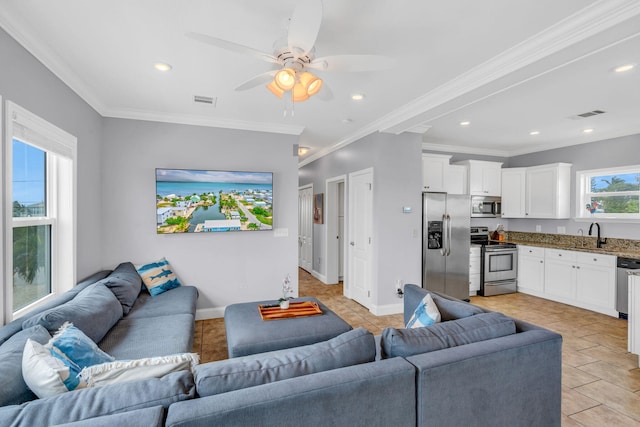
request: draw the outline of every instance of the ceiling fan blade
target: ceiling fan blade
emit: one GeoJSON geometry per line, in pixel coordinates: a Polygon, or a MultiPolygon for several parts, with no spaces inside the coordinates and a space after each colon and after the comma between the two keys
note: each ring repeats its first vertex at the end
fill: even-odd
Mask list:
{"type": "Polygon", "coordinates": [[[289,25],[288,36],[288,44],[290,49],[297,48],[302,50],[302,54],[308,53],[313,47],[317,38],[322,20],[323,5],[321,0],[300,0],[294,11],[289,25]]]}
{"type": "Polygon", "coordinates": [[[277,70],[272,70],[255,76],[236,87],[234,91],[243,91],[261,85],[265,84],[272,80],[277,70]]]}
{"type": "Polygon", "coordinates": [[[278,60],[272,55],[247,46],[242,45],[215,37],[198,33],[189,32],[185,34],[186,37],[217,47],[233,52],[253,56],[268,62],[278,63],[278,60]]]}
{"type": "Polygon", "coordinates": [[[347,72],[358,72],[380,70],[393,68],[396,64],[396,60],[385,56],[373,55],[336,55],[317,58],[305,67],[319,70],[347,72]]]}
{"type": "Polygon", "coordinates": [[[326,81],[325,82],[324,80],[321,88],[314,97],[323,101],[330,101],[334,99],[334,95],[329,85],[327,85],[326,81]]]}

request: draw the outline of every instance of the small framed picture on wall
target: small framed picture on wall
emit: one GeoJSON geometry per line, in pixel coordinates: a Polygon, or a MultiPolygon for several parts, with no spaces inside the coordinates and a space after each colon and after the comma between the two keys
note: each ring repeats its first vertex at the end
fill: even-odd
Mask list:
{"type": "Polygon", "coordinates": [[[313,219],[314,223],[319,224],[323,224],[323,193],[319,193],[314,195],[313,214],[313,219]]]}

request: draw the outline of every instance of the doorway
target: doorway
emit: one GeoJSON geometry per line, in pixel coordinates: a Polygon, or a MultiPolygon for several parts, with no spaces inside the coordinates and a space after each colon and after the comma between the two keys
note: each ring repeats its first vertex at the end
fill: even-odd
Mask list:
{"type": "Polygon", "coordinates": [[[372,258],[373,248],[372,244],[373,218],[373,167],[356,172],[350,173],[348,179],[349,186],[348,195],[348,231],[349,241],[348,248],[347,281],[344,286],[348,289],[348,296],[370,310],[372,298],[371,292],[373,275],[372,270],[372,258]]]}
{"type": "Polygon", "coordinates": [[[325,258],[327,267],[326,276],[326,284],[335,284],[342,280],[344,276],[345,262],[345,246],[346,240],[344,235],[345,229],[345,196],[346,174],[331,178],[326,180],[326,216],[327,230],[325,250],[325,258]]]}

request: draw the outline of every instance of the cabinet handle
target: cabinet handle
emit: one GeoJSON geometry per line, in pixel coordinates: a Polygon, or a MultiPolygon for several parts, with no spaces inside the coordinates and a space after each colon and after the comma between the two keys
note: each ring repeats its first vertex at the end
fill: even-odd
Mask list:
{"type": "Polygon", "coordinates": [[[573,269],[577,268],[575,267],[577,266],[572,266],[573,269]]]}
{"type": "Polygon", "coordinates": [[[540,261],[541,265],[543,262],[541,259],[540,261]]]}
{"type": "Polygon", "coordinates": [[[580,269],[580,266],[576,266],[576,269],[580,269]]]}
{"type": "Polygon", "coordinates": [[[597,261],[597,258],[594,258],[593,261],[597,261]]]}

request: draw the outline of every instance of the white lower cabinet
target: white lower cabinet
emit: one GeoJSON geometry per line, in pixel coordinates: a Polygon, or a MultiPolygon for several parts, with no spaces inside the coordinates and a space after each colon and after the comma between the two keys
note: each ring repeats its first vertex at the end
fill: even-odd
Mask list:
{"type": "Polygon", "coordinates": [[[616,256],[567,250],[547,249],[520,245],[519,253],[518,291],[613,316],[618,318],[618,313],[615,309],[616,275],[616,256]]]}
{"type": "Polygon", "coordinates": [[[544,248],[522,245],[518,245],[518,281],[517,285],[518,291],[538,296],[543,296],[545,279],[544,248]]]}
{"type": "Polygon", "coordinates": [[[470,257],[469,280],[469,295],[472,296],[477,295],[477,293],[480,289],[480,282],[481,260],[481,256],[480,247],[476,246],[471,246],[470,251],[470,257]]]}

